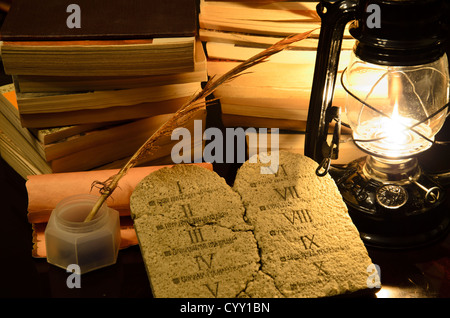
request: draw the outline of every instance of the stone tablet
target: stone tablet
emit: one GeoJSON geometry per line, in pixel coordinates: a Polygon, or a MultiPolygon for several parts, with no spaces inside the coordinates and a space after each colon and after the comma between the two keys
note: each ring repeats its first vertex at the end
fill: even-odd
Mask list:
{"type": "Polygon", "coordinates": [[[213,172],[195,165],[177,165],[171,168],[163,168],[144,178],[134,191],[130,199],[131,213],[154,297],[212,298],[249,297],[253,298],[314,297],[325,297],[368,289],[368,280],[372,273],[371,261],[334,182],[329,176],[319,177],[315,175],[317,164],[307,157],[287,152],[279,152],[279,170],[274,174],[260,174],[262,164],[246,162],[238,171],[233,189],[229,187],[223,179],[213,172]]]}
{"type": "MultiPolygon", "coordinates": [[[[267,297],[325,297],[368,289],[368,268],[372,263],[356,228],[349,217],[348,212],[335,183],[329,175],[322,177],[316,176],[315,171],[318,165],[310,158],[297,154],[280,151],[278,171],[273,174],[260,174],[262,164],[246,162],[238,171],[233,189],[240,194],[245,207],[248,220],[254,227],[254,235],[260,248],[261,262],[261,272],[266,275],[258,275],[252,283],[254,286],[248,296],[255,297],[266,297],[261,291],[261,286],[269,286],[271,280],[277,292],[267,297]]],[[[263,158],[262,162],[268,162],[263,158]]]]}
{"type": "Polygon", "coordinates": [[[239,195],[230,188],[216,173],[195,165],[177,165],[171,168],[163,168],[145,177],[135,189],[130,199],[131,214],[134,219],[134,224],[154,297],[175,298],[218,297],[225,298],[238,297],[257,273],[260,263],[256,241],[251,228],[244,220],[245,211],[239,195]]]}

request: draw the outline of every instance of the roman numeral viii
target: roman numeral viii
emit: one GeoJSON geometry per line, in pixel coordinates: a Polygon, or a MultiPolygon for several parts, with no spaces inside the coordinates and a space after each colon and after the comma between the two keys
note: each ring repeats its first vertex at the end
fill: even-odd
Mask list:
{"type": "Polygon", "coordinates": [[[283,213],[284,217],[293,225],[297,222],[304,223],[308,223],[312,222],[312,219],[310,215],[308,210],[294,210],[296,211],[292,211],[292,216],[286,213],[283,213]]]}

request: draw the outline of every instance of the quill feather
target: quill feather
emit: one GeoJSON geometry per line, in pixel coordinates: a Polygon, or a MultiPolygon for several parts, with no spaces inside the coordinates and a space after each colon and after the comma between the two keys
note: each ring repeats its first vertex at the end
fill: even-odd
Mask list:
{"type": "Polygon", "coordinates": [[[268,48],[244,61],[226,73],[218,77],[214,77],[210,79],[202,90],[192,96],[190,100],[181,106],[179,110],[155,132],[146,141],[135,153],[116,175],[112,176],[105,182],[94,182],[95,185],[101,185],[100,190],[101,195],[92,209],[84,221],[87,222],[93,219],[99,209],[116,188],[121,178],[142,159],[150,153],[158,149],[155,145],[157,141],[160,137],[170,135],[175,128],[180,126],[180,122],[185,122],[191,118],[198,111],[207,107],[208,103],[205,99],[224,83],[231,81],[235,78],[244,74],[247,69],[264,62],[271,56],[286,49],[291,44],[302,40],[310,36],[316,29],[310,31],[286,37],[268,48]]]}

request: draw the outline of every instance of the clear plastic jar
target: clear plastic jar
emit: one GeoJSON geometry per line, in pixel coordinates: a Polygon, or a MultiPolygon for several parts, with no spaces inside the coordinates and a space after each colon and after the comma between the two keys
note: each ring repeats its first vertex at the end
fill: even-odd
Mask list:
{"type": "Polygon", "coordinates": [[[65,269],[72,264],[77,264],[80,268],[81,274],[103,267],[115,264],[120,246],[120,226],[119,213],[115,210],[108,208],[105,203],[99,210],[94,218],[88,222],[83,222],[98,199],[95,195],[83,194],[65,198],[59,203],[52,212],[45,231],[45,238],[48,263],[52,264],[65,269]]]}

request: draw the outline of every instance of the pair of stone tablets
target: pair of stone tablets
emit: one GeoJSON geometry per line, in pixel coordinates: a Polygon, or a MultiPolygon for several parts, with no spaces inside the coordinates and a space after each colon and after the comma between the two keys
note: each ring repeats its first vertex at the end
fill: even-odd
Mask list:
{"type": "Polygon", "coordinates": [[[278,171],[272,174],[261,174],[261,164],[246,162],[238,171],[233,188],[214,172],[194,165],[177,165],[159,170],[144,178],[134,191],[130,201],[131,213],[154,297],[177,298],[215,297],[220,298],[245,297],[260,298],[293,297],[325,297],[368,289],[368,269],[371,261],[334,182],[329,176],[319,177],[315,176],[316,162],[304,156],[282,151],[279,155],[278,171]]]}

